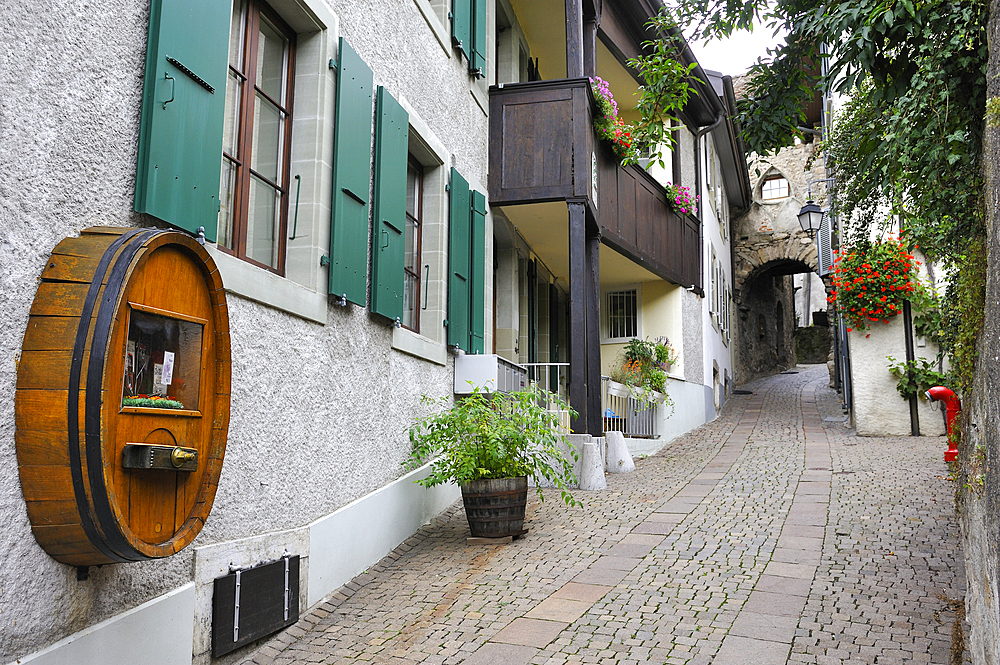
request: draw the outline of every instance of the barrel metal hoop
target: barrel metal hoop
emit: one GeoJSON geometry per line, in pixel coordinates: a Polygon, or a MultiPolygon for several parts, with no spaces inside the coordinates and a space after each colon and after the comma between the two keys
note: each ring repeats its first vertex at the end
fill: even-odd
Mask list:
{"type": "Polygon", "coordinates": [[[85,347],[93,310],[100,288],[112,259],[120,246],[140,232],[136,229],[128,231],[112,242],[101,257],[88,290],[82,309],[74,344],[69,375],[67,402],[67,419],[68,449],[72,484],[82,528],[91,544],[104,556],[115,561],[127,561],[108,547],[102,539],[96,528],[86,495],[83,479],[79,441],[79,385],[85,347]]]}
{"type": "Polygon", "coordinates": [[[487,522],[491,523],[510,522],[523,522],[525,518],[521,517],[485,517],[475,516],[475,521],[480,523],[487,522]]]}
{"type": "Polygon", "coordinates": [[[507,496],[511,496],[521,494],[526,494],[527,489],[516,489],[518,490],[513,490],[479,493],[464,492],[463,496],[471,498],[507,496]]]}
{"type": "Polygon", "coordinates": [[[142,231],[131,239],[120,253],[109,275],[101,300],[94,328],[86,386],[85,417],[85,430],[86,452],[91,493],[98,524],[109,544],[122,559],[130,562],[152,558],[137,550],[124,536],[111,508],[104,477],[104,464],[101,440],[101,417],[102,393],[107,345],[113,324],[117,300],[132,261],[150,239],[167,231],[157,229],[142,231]]]}

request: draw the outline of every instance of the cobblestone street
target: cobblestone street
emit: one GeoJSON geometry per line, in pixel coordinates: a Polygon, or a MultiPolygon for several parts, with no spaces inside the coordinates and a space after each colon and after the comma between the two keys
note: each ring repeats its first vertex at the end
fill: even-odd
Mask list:
{"type": "Polygon", "coordinates": [[[636,461],[635,473],[609,476],[606,492],[577,492],[585,507],[568,509],[552,491],[541,504],[529,496],[526,537],[504,546],[468,545],[465,514],[457,504],[258,651],[245,663],[425,663],[454,665],[600,663],[752,664],[791,663],[918,663],[953,664],[954,601],[964,598],[964,580],[953,499],[954,489],[943,460],[944,438],[858,438],[846,429],[825,366],[806,366],[744,386],[754,394],[733,396],[718,419],[683,436],[652,457],[636,461]]]}

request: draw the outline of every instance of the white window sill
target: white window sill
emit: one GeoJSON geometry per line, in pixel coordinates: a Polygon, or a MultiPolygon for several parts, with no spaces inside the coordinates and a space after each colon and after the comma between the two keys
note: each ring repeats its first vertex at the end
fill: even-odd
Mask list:
{"type": "Polygon", "coordinates": [[[451,49],[452,49],[450,34],[446,28],[441,22],[428,0],[413,0],[434,34],[448,58],[452,57],[451,49]]]}
{"type": "Polygon", "coordinates": [[[241,260],[216,248],[214,244],[206,243],[206,247],[219,269],[225,290],[232,293],[320,324],[327,324],[327,294],[313,291],[299,284],[241,260]]]}
{"type": "Polygon", "coordinates": [[[447,349],[444,344],[437,342],[405,328],[393,328],[392,349],[444,366],[447,364],[447,349]]]}
{"type": "Polygon", "coordinates": [[[472,79],[471,84],[470,91],[477,104],[480,108],[484,115],[488,117],[489,112],[488,110],[489,106],[488,93],[484,91],[480,88],[478,79],[472,79]]]}

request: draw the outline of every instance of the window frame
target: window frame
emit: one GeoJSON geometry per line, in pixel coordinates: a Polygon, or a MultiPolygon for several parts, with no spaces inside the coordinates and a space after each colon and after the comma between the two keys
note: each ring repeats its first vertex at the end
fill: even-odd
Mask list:
{"type": "Polygon", "coordinates": [[[642,339],[642,293],[641,284],[625,284],[602,290],[601,297],[600,319],[601,331],[601,343],[627,343],[631,339],[642,339]],[[611,337],[610,310],[607,299],[613,294],[626,293],[632,291],[635,295],[635,335],[622,337],[611,337]]]}
{"type": "Polygon", "coordinates": [[[217,245],[220,250],[241,260],[284,277],[287,251],[292,135],[294,112],[295,62],[297,34],[264,0],[245,0],[244,10],[241,14],[242,44],[241,72],[232,66],[232,56],[227,64],[227,76],[234,75],[242,82],[237,123],[237,157],[227,153],[224,145],[222,159],[236,166],[237,172],[233,179],[232,248],[221,243],[217,245]],[[279,210],[277,261],[274,267],[247,256],[246,245],[248,233],[250,182],[255,176],[279,192],[281,199],[279,210]],[[274,183],[251,168],[253,155],[252,136],[254,131],[252,104],[258,92],[285,115],[281,154],[281,183],[274,183]],[[257,47],[262,16],[289,42],[284,70],[285,104],[280,103],[258,87],[256,77],[257,47]]]}
{"type": "Polygon", "coordinates": [[[415,265],[417,269],[416,273],[408,269],[404,258],[404,290],[408,286],[406,282],[407,277],[411,278],[414,284],[414,301],[413,306],[414,316],[413,327],[402,323],[402,327],[419,334],[420,330],[421,296],[423,284],[423,260],[422,256],[423,230],[424,166],[413,154],[408,152],[408,178],[410,167],[416,172],[416,217],[412,216],[407,208],[406,215],[406,225],[415,224],[417,230],[416,235],[415,265]]]}
{"type": "Polygon", "coordinates": [[[791,194],[791,185],[787,178],[779,173],[766,176],[761,182],[760,191],[761,202],[767,203],[778,202],[790,198],[791,194]],[[786,192],[783,196],[771,197],[765,197],[764,190],[769,182],[777,181],[782,180],[785,184],[786,192]]]}

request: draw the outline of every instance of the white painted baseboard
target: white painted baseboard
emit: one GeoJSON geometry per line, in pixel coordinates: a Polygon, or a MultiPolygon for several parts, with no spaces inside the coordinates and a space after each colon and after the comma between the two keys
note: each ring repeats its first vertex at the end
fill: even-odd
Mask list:
{"type": "Polygon", "coordinates": [[[300,529],[255,535],[238,541],[216,543],[196,549],[195,580],[121,614],[72,635],[36,653],[20,658],[16,664],[49,665],[135,665],[140,662],[161,665],[190,665],[193,653],[203,656],[210,646],[212,584],[215,577],[228,573],[229,566],[248,567],[287,553],[303,556],[299,596],[307,598],[303,609],[309,608],[378,561],[460,497],[460,489],[453,484],[427,489],[413,482],[430,474],[426,465],[300,529]]]}
{"type": "Polygon", "coordinates": [[[460,495],[460,489],[453,484],[427,489],[413,482],[429,475],[429,467],[425,466],[315,522],[309,526],[310,556],[308,575],[307,605],[311,607],[383,557],[417,530],[422,525],[456,501],[460,495]]]}
{"type": "Polygon", "coordinates": [[[128,611],[76,633],[34,654],[18,659],[15,663],[37,665],[135,665],[139,663],[156,663],[164,665],[189,664],[191,660],[194,621],[195,585],[191,582],[128,611]]]}

